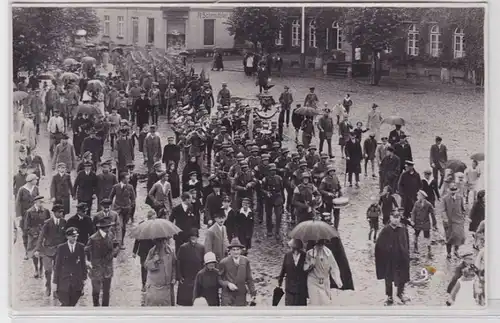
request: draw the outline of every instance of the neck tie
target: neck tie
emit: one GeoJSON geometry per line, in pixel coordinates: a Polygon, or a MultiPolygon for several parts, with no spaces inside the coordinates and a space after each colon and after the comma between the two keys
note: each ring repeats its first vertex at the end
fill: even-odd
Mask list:
{"type": "MultiPolygon", "coordinates": [[[[57,123],[56,124],[56,128],[55,133],[58,133],[59,131],[59,129],[57,123]]],[[[57,121],[56,120],[56,122],[57,122],[57,121]]]]}

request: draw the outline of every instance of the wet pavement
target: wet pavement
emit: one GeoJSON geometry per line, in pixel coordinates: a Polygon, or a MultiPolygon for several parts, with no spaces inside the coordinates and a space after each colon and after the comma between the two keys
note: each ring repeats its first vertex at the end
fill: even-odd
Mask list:
{"type": "MultiPolygon", "coordinates": [[[[470,154],[484,150],[484,103],[483,94],[468,90],[449,92],[439,91],[439,85],[434,91],[396,90],[367,86],[354,82],[350,84],[345,80],[332,80],[301,78],[272,78],[272,83],[277,85],[270,91],[276,100],[285,85],[289,85],[297,104],[302,102],[310,86],[315,86],[320,102],[328,101],[330,107],[341,100],[346,93],[350,93],[354,101],[350,118],[351,122],[360,121],[365,123],[372,103],[377,103],[383,116],[398,115],[406,119],[408,124],[404,129],[410,136],[416,171],[420,172],[429,167],[429,150],[436,135],[442,136],[450,159],[459,159],[468,163],[470,154]]],[[[378,179],[361,176],[361,188],[344,188],[344,194],[350,198],[350,205],[342,211],[339,230],[352,271],[355,291],[333,291],[332,307],[351,306],[357,307],[382,306],[384,301],[384,282],[376,280],[372,243],[368,243],[369,226],[365,215],[371,197],[378,195],[378,179]]],[[[256,225],[253,246],[249,254],[253,275],[258,293],[256,306],[271,306],[272,291],[276,285],[283,257],[288,248],[286,242],[287,224],[283,223],[283,241],[266,237],[265,225],[256,225]]],[[[21,237],[13,247],[11,262],[12,266],[12,307],[18,310],[36,307],[58,306],[58,302],[44,295],[44,280],[33,278],[33,269],[31,261],[24,261],[21,237]]],[[[424,257],[424,253],[412,260],[411,267],[412,278],[425,265],[432,265],[445,273],[444,278],[433,279],[427,286],[407,287],[407,293],[411,300],[410,306],[443,306],[446,300],[447,278],[458,261],[446,261],[445,245],[439,244],[433,247],[434,256],[432,260],[424,257]]],[[[110,305],[114,307],[140,307],[142,302],[139,259],[132,259],[133,239],[126,237],[126,248],[115,261],[115,273],[112,281],[110,305]]],[[[211,83],[216,93],[223,81],[227,82],[232,95],[253,100],[258,91],[254,80],[235,70],[241,69],[241,62],[226,62],[226,68],[234,71],[209,72],[211,83]]],[[[145,205],[146,183],[142,182],[138,186],[136,222],[144,219],[149,206],[145,205]]],[[[47,134],[43,129],[38,150],[46,165],[50,165],[47,134]]],[[[343,182],[345,165],[338,146],[334,146],[335,163],[339,177],[343,182]]],[[[90,281],[88,281],[78,306],[92,306],[90,281]]],[[[41,194],[48,198],[51,173],[49,169],[47,176],[41,179],[40,188],[41,194]]],[[[166,145],[166,138],[171,132],[164,119],[160,119],[159,133],[161,133],[162,145],[166,145]]],[[[285,127],[287,138],[284,145],[294,150],[294,129],[285,127]]],[[[145,172],[141,155],[136,153],[137,172],[145,172]]],[[[438,224],[442,233],[441,212],[437,212],[438,224]]],[[[382,133],[388,133],[392,127],[382,126],[382,133]]],[[[470,234],[464,249],[471,249],[470,234]]],[[[201,231],[200,242],[204,240],[205,226],[201,231]]],[[[109,142],[103,158],[109,157],[109,142]]],[[[75,214],[75,203],[73,203],[71,214],[75,214]]],[[[316,137],[312,143],[318,144],[316,137]]]]}

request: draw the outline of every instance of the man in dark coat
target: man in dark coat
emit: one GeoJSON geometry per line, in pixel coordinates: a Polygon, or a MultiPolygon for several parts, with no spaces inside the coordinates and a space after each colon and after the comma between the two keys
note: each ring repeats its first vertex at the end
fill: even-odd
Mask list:
{"type": "Polygon", "coordinates": [[[60,300],[62,306],[75,306],[80,298],[83,290],[85,281],[87,278],[87,267],[85,259],[85,245],[76,241],[79,235],[78,230],[74,227],[68,227],[65,232],[67,243],[63,243],[58,246],[57,249],[54,268],[54,276],[53,281],[57,288],[58,299],[60,300]]]}
{"type": "Polygon", "coordinates": [[[409,219],[415,202],[417,199],[417,192],[421,189],[422,185],[421,179],[419,174],[415,171],[414,167],[414,163],[411,161],[406,161],[406,171],[403,172],[399,180],[398,187],[399,193],[402,198],[402,206],[404,209],[404,218],[409,219]]]}
{"type": "Polygon", "coordinates": [[[88,151],[91,152],[92,156],[92,160],[94,164],[94,168],[97,169],[97,165],[99,162],[103,154],[103,147],[102,143],[101,138],[97,138],[96,133],[96,129],[93,128],[89,130],[89,136],[84,139],[82,143],[81,150],[82,154],[88,151]]]}
{"type": "Polygon", "coordinates": [[[59,163],[57,166],[57,172],[52,178],[50,189],[50,196],[53,203],[56,199],[62,202],[64,209],[64,214],[69,214],[70,210],[70,198],[72,195],[72,188],[71,177],[67,170],[65,163],[59,163]]]}
{"type": "Polygon", "coordinates": [[[441,176],[439,182],[439,189],[442,186],[445,174],[444,170],[446,166],[446,162],[448,161],[447,151],[447,147],[442,143],[442,138],[438,136],[435,139],[435,144],[432,145],[430,149],[430,165],[432,169],[434,179],[438,180],[438,172],[441,176]]]}
{"type": "Polygon", "coordinates": [[[140,97],[135,101],[132,111],[137,111],[136,119],[136,123],[139,127],[142,132],[143,125],[148,123],[149,119],[149,111],[150,103],[148,98],[146,98],[146,93],[143,89],[140,93],[140,97]]]}
{"type": "Polygon", "coordinates": [[[189,237],[189,241],[181,245],[177,254],[177,272],[176,276],[179,281],[179,284],[177,292],[177,305],[184,306],[193,306],[193,298],[194,284],[197,273],[203,268],[203,260],[205,252],[203,245],[197,242],[199,236],[198,229],[192,227],[188,233],[189,237]]]}
{"type": "Polygon", "coordinates": [[[217,182],[215,182],[211,185],[214,192],[210,193],[206,199],[205,206],[204,219],[204,223],[210,225],[214,223],[215,215],[221,210],[222,206],[222,197],[220,184],[217,182]]]}
{"type": "Polygon", "coordinates": [[[91,268],[89,275],[92,282],[92,297],[94,307],[103,306],[109,306],[111,280],[113,275],[113,260],[117,255],[119,251],[119,247],[120,243],[116,239],[110,228],[113,224],[110,217],[104,217],[99,219],[96,225],[98,231],[91,236],[85,248],[85,252],[87,256],[87,267],[91,268]],[[102,302],[100,305],[100,298],[101,288],[102,290],[102,302]]]}
{"type": "Polygon", "coordinates": [[[394,144],[394,149],[395,155],[399,157],[400,161],[400,172],[404,171],[406,165],[406,161],[411,161],[413,160],[411,148],[407,140],[407,136],[403,134],[401,138],[399,143],[394,144]]]}
{"type": "MultiPolygon", "coordinates": [[[[142,292],[146,292],[147,270],[144,266],[144,263],[151,248],[155,246],[155,242],[152,240],[143,239],[145,240],[135,240],[132,252],[134,259],[138,255],[140,258],[141,270],[141,274],[142,292]]],[[[147,220],[152,220],[156,218],[156,212],[153,210],[149,210],[147,214],[147,220]]],[[[145,221],[141,221],[140,224],[145,221]]]]}
{"type": "Polygon", "coordinates": [[[352,176],[354,173],[356,182],[356,187],[359,188],[359,175],[361,172],[361,162],[363,157],[362,152],[361,144],[355,137],[354,133],[350,133],[350,140],[346,142],[345,148],[346,160],[346,171],[348,175],[349,186],[352,187],[352,176]]]}
{"type": "Polygon", "coordinates": [[[17,194],[19,190],[22,186],[26,184],[27,170],[27,166],[24,162],[23,164],[19,165],[19,169],[18,174],[14,175],[13,184],[13,191],[14,197],[17,197],[17,194]]]}
{"type": "Polygon", "coordinates": [[[303,250],[303,244],[301,240],[295,239],[289,242],[289,246],[293,249],[291,251],[285,254],[280,274],[278,278],[278,285],[281,287],[286,276],[285,297],[285,306],[307,306],[307,274],[304,270],[304,265],[306,254],[303,250]]]}
{"type": "Polygon", "coordinates": [[[129,174],[124,172],[119,174],[120,183],[115,184],[112,188],[109,198],[113,203],[113,208],[119,215],[121,219],[122,225],[122,242],[121,240],[122,246],[126,231],[126,226],[128,223],[132,209],[135,208],[136,199],[135,192],[134,188],[129,183],[129,174]]]}
{"type": "Polygon", "coordinates": [[[259,93],[262,93],[262,90],[265,90],[267,87],[268,83],[269,73],[265,65],[265,63],[261,63],[257,71],[257,84],[259,87],[259,93]]]}
{"type": "Polygon", "coordinates": [[[175,169],[177,170],[181,155],[181,150],[179,146],[175,144],[174,139],[174,137],[168,137],[167,140],[167,145],[165,145],[163,152],[162,162],[165,163],[166,168],[168,171],[168,165],[171,160],[175,163],[175,169]]]}
{"type": "Polygon", "coordinates": [[[170,216],[170,221],[176,224],[182,231],[175,236],[175,243],[176,251],[177,253],[181,245],[188,241],[190,229],[198,226],[195,222],[196,218],[193,213],[191,203],[192,203],[190,193],[184,192],[181,196],[181,203],[172,209],[172,212],[170,216]]]}
{"type": "Polygon", "coordinates": [[[115,146],[116,166],[118,172],[122,172],[127,170],[126,165],[133,162],[135,157],[134,150],[134,144],[133,139],[127,137],[127,129],[121,129],[115,146]]]}
{"type": "Polygon", "coordinates": [[[398,157],[394,153],[394,148],[388,147],[386,152],[386,156],[383,158],[379,168],[379,175],[381,179],[382,183],[380,190],[381,192],[383,187],[390,186],[394,193],[398,188],[397,186],[400,173],[400,161],[398,157]]]}
{"type": "Polygon", "coordinates": [[[109,198],[114,185],[118,183],[116,176],[110,172],[111,166],[111,161],[106,161],[101,163],[102,173],[97,175],[97,193],[96,191],[97,199],[97,211],[101,211],[101,204],[102,200],[109,198]]]}
{"type": "Polygon", "coordinates": [[[157,135],[156,130],[157,129],[155,125],[150,125],[150,133],[146,137],[144,141],[144,154],[146,161],[147,166],[149,171],[153,170],[153,165],[157,162],[161,160],[162,154],[161,141],[159,136],[157,135]]]}
{"type": "Polygon", "coordinates": [[[73,188],[73,199],[77,199],[79,203],[86,203],[88,207],[87,211],[87,215],[90,216],[93,200],[96,196],[98,182],[97,179],[97,175],[91,170],[93,165],[91,162],[87,162],[84,166],[84,170],[79,172],[76,179],[73,188]]]}
{"type": "Polygon", "coordinates": [[[78,236],[77,241],[82,244],[86,245],[90,236],[95,233],[95,228],[91,218],[87,214],[87,203],[81,203],[77,205],[77,213],[73,216],[68,219],[67,224],[67,228],[76,228],[78,231],[78,236]]]}
{"type": "Polygon", "coordinates": [[[44,275],[45,273],[46,283],[45,282],[46,291],[45,292],[46,296],[50,296],[52,289],[52,272],[58,246],[65,241],[65,232],[66,222],[63,217],[63,209],[62,205],[57,205],[57,204],[52,207],[53,216],[45,222],[39,235],[37,245],[35,248],[34,257],[42,257],[42,263],[45,270],[44,275]]]}
{"type": "Polygon", "coordinates": [[[402,303],[406,303],[410,300],[404,294],[404,285],[410,280],[409,265],[409,247],[407,230],[401,225],[399,213],[395,212],[391,215],[389,224],[384,227],[381,231],[375,245],[375,262],[377,279],[384,279],[387,299],[384,305],[391,305],[394,303],[393,296],[393,283],[397,288],[397,296],[402,303]]]}
{"type": "Polygon", "coordinates": [[[394,145],[400,142],[401,138],[401,136],[405,134],[401,129],[402,126],[400,125],[395,125],[395,129],[392,130],[389,134],[389,138],[388,140],[391,145],[394,145]]]}

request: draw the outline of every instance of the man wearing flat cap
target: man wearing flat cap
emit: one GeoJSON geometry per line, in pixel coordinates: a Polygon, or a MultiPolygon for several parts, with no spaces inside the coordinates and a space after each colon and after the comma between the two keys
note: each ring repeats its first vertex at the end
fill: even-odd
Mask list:
{"type": "Polygon", "coordinates": [[[128,131],[125,129],[121,129],[116,144],[114,155],[116,159],[116,168],[118,172],[122,172],[127,170],[126,165],[133,162],[135,158],[134,147],[134,140],[128,137],[128,131]]]}
{"type": "Polygon", "coordinates": [[[62,134],[61,137],[60,142],[55,148],[54,153],[54,157],[52,160],[52,169],[55,170],[57,165],[64,163],[68,172],[76,169],[77,165],[76,158],[76,154],[74,146],[68,142],[69,137],[65,134],[62,134]]]}
{"type": "Polygon", "coordinates": [[[28,257],[32,259],[35,271],[34,277],[39,278],[42,273],[43,266],[39,258],[33,255],[40,234],[43,226],[46,220],[50,219],[51,216],[49,210],[45,209],[43,205],[43,196],[38,196],[34,198],[34,205],[26,211],[23,231],[25,231],[28,237],[27,249],[28,257]]]}
{"type": "Polygon", "coordinates": [[[400,160],[401,170],[402,173],[405,168],[406,164],[406,161],[411,161],[413,160],[411,147],[409,143],[408,142],[408,137],[405,133],[400,136],[400,142],[393,145],[395,155],[399,157],[400,160]]]}
{"type": "Polygon", "coordinates": [[[65,232],[66,223],[63,213],[64,210],[62,205],[57,204],[52,207],[53,216],[50,219],[46,220],[41,230],[34,252],[34,257],[42,257],[42,260],[46,282],[45,283],[46,288],[45,293],[46,296],[50,296],[52,289],[52,276],[53,266],[58,246],[66,241],[65,232]]]}
{"type": "Polygon", "coordinates": [[[448,162],[447,147],[442,143],[442,139],[440,136],[436,136],[435,140],[435,144],[432,145],[430,149],[430,165],[432,169],[433,174],[433,178],[438,182],[438,172],[440,175],[439,184],[439,189],[442,186],[444,178],[445,173],[444,171],[447,160],[448,162]]]}
{"type": "Polygon", "coordinates": [[[161,161],[162,153],[162,149],[161,142],[160,138],[157,133],[157,128],[154,124],[150,126],[150,131],[146,137],[144,141],[144,155],[146,160],[146,164],[149,172],[152,171],[154,163],[161,161]]]}
{"type": "Polygon", "coordinates": [[[306,95],[304,102],[304,107],[310,107],[317,108],[317,107],[319,100],[316,94],[315,93],[315,87],[311,87],[309,88],[310,92],[306,95]]]}
{"type": "Polygon", "coordinates": [[[101,201],[109,197],[114,185],[118,183],[117,177],[111,171],[111,160],[108,160],[101,163],[102,172],[97,175],[97,189],[96,193],[98,206],[97,210],[100,211],[101,209],[100,205],[101,201]]]}
{"type": "Polygon", "coordinates": [[[114,272],[113,267],[113,259],[118,255],[120,243],[116,238],[113,231],[109,229],[114,226],[111,217],[100,217],[96,223],[97,231],[90,238],[85,248],[85,252],[88,260],[86,266],[90,269],[88,274],[92,284],[92,292],[93,306],[97,307],[101,306],[105,307],[109,306],[111,280],[114,272]],[[101,300],[101,289],[102,291],[102,303],[101,300]]]}
{"type": "Polygon", "coordinates": [[[177,254],[177,272],[176,276],[179,281],[179,284],[177,292],[177,305],[184,306],[193,306],[193,298],[194,284],[197,273],[203,268],[204,264],[203,260],[204,260],[205,249],[203,245],[198,242],[199,233],[197,228],[191,228],[188,233],[188,241],[181,245],[177,254]]]}
{"type": "Polygon", "coordinates": [[[67,228],[72,227],[77,229],[79,234],[77,241],[85,246],[90,236],[95,233],[95,227],[93,223],[91,218],[87,214],[87,203],[79,203],[76,208],[76,214],[69,218],[67,222],[67,228]]]}
{"type": "Polygon", "coordinates": [[[59,301],[61,302],[61,306],[76,306],[81,296],[87,276],[87,267],[85,259],[85,245],[77,241],[79,234],[78,228],[73,227],[68,227],[65,231],[67,242],[59,245],[57,249],[54,267],[54,272],[53,283],[57,286],[56,289],[59,301]]]}
{"type": "Polygon", "coordinates": [[[100,161],[103,154],[103,148],[102,139],[96,136],[97,132],[96,128],[91,128],[88,133],[88,137],[83,140],[81,148],[81,152],[84,153],[88,151],[92,154],[92,161],[94,165],[94,169],[97,169],[97,166],[100,161]]]}
{"type": "Polygon", "coordinates": [[[402,199],[402,205],[404,208],[404,212],[403,216],[407,219],[409,219],[415,202],[417,199],[417,195],[418,191],[422,188],[422,183],[420,175],[415,171],[413,161],[408,160],[406,163],[406,169],[401,175],[398,185],[399,194],[401,195],[402,199]]]}
{"type": "Polygon", "coordinates": [[[389,146],[386,151],[386,155],[382,160],[379,166],[379,174],[381,182],[380,189],[381,193],[384,186],[391,186],[392,192],[396,192],[398,188],[398,181],[400,174],[400,159],[394,153],[394,148],[391,146],[389,146]]]}

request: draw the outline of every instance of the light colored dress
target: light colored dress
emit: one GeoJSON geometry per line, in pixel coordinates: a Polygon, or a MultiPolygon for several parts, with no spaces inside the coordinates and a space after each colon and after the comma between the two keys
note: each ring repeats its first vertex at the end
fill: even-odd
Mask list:
{"type": "Polygon", "coordinates": [[[315,258],[315,267],[309,273],[307,279],[307,287],[311,306],[320,306],[331,305],[331,300],[330,277],[331,276],[337,285],[341,287],[341,281],[339,267],[332,253],[327,247],[324,246],[320,248],[315,247],[307,252],[304,266],[304,270],[308,270],[315,258]]]}
{"type": "Polygon", "coordinates": [[[380,131],[382,119],[382,116],[380,112],[376,110],[377,111],[373,111],[373,109],[368,113],[368,117],[366,127],[370,129],[370,132],[373,132],[375,135],[375,139],[378,141],[376,142],[380,141],[380,131]]]}
{"type": "Polygon", "coordinates": [[[149,252],[144,265],[148,272],[146,285],[145,306],[174,306],[175,304],[174,286],[171,282],[176,279],[176,259],[175,254],[171,246],[167,242],[161,248],[153,247],[149,252]],[[154,256],[159,255],[159,260],[155,261],[154,256]]]}

